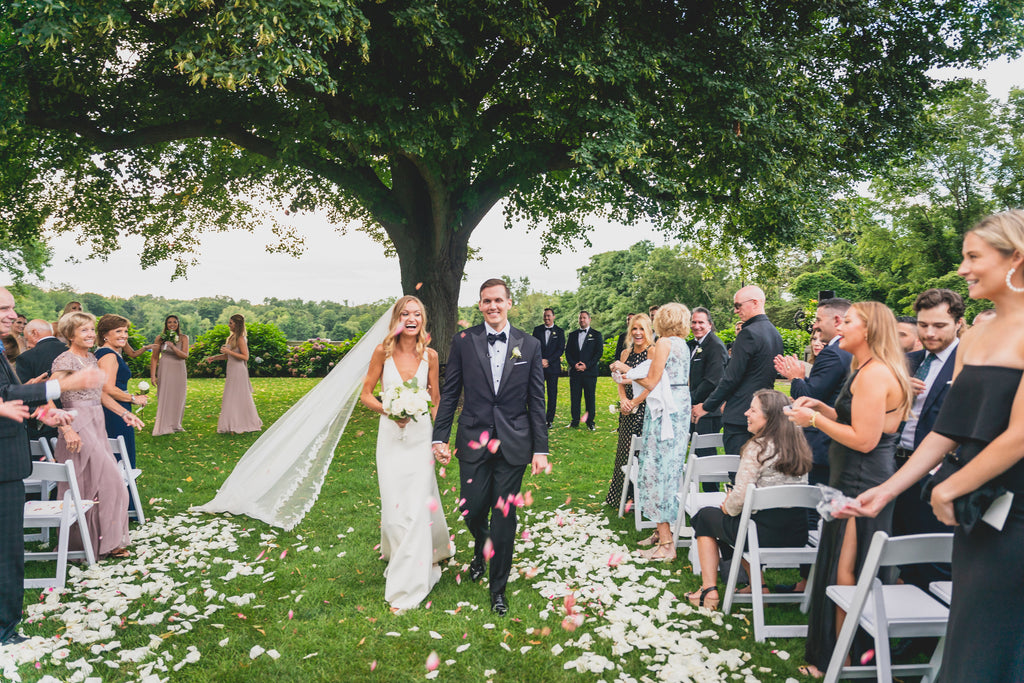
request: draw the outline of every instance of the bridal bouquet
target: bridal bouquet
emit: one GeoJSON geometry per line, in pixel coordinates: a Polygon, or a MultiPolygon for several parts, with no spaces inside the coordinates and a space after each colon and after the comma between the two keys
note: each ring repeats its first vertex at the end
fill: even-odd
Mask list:
{"type": "Polygon", "coordinates": [[[169,344],[173,345],[177,344],[179,337],[178,332],[174,330],[165,329],[161,335],[162,341],[169,344]]]}
{"type": "Polygon", "coordinates": [[[397,420],[406,418],[416,421],[420,417],[428,414],[433,405],[429,394],[426,390],[419,387],[418,381],[415,377],[400,385],[389,389],[382,394],[382,402],[385,413],[392,419],[397,420]]]}

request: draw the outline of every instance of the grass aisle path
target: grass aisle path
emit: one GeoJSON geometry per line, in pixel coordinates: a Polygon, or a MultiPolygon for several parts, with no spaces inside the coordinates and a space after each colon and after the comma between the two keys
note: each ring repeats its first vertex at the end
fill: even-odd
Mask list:
{"type": "MultiPolygon", "coordinates": [[[[375,467],[376,416],[358,406],[340,444],[317,504],[295,531],[286,533],[249,518],[192,514],[188,507],[208,501],[257,434],[230,436],[215,433],[223,380],[190,380],[184,434],[155,438],[139,434],[140,489],[152,522],[142,529],[132,525],[134,557],[86,571],[73,568],[67,592],[26,592],[26,634],[39,637],[17,652],[0,652],[0,669],[9,680],[196,681],[413,681],[417,680],[482,681],[783,680],[796,677],[803,641],[755,644],[745,617],[698,614],[676,598],[699,584],[682,555],[676,563],[648,565],[629,556],[638,535],[603,502],[612,468],[616,420],[605,408],[616,397],[610,379],[598,384],[598,431],[568,430],[568,385],[562,387],[558,422],[551,435],[553,474],[523,480],[534,501],[519,522],[527,532],[517,551],[517,577],[509,584],[510,618],[490,614],[487,588],[467,581],[468,533],[455,513],[457,470],[438,482],[458,551],[424,609],[393,615],[383,599],[383,563],[378,559],[379,505],[375,467]],[[439,669],[429,674],[425,663],[432,651],[438,654],[439,669]],[[774,650],[789,647],[793,658],[774,650]]],[[[255,379],[256,402],[267,426],[317,381],[296,379],[255,379]]],[[[28,565],[32,576],[52,567],[28,565]]],[[[150,423],[156,408],[150,406],[143,417],[150,423]]]]}

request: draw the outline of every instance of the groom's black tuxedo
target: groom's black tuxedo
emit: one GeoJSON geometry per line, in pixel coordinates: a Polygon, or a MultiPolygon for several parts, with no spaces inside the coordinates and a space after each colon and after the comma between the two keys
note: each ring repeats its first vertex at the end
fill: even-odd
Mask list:
{"type": "Polygon", "coordinates": [[[544,389],[540,344],[536,339],[509,325],[504,364],[497,394],[494,390],[486,326],[480,325],[455,335],[452,341],[433,433],[433,442],[447,443],[459,398],[463,397],[463,407],[458,423],[455,454],[460,464],[462,508],[466,522],[475,539],[475,554],[481,557],[487,537],[491,538],[495,554],[490,565],[490,589],[493,594],[504,591],[511,565],[517,523],[515,505],[510,506],[507,513],[494,507],[499,498],[507,500],[519,492],[525,467],[536,453],[548,453],[548,438],[545,420],[544,389]],[[470,441],[479,442],[484,430],[501,444],[493,454],[485,447],[471,448],[470,441]]]}

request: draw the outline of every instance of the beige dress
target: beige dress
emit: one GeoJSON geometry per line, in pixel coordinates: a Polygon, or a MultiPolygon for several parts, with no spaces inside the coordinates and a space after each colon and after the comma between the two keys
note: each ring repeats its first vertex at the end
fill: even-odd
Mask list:
{"type": "MultiPolygon", "coordinates": [[[[97,502],[86,514],[93,550],[98,558],[129,544],[128,495],[124,480],[109,444],[100,400],[102,388],[91,390],[62,392],[61,399],[64,410],[78,411],[71,426],[81,438],[81,449],[74,453],[69,451],[63,433],[59,437],[54,455],[57,462],[73,461],[80,493],[83,499],[97,502]]],[[[90,353],[84,359],[67,350],[56,358],[52,365],[52,372],[75,371],[88,367],[97,367],[96,357],[90,353]]],[[[81,538],[75,529],[69,540],[69,549],[82,550],[81,538]]],[[[62,498],[67,488],[67,483],[58,485],[58,497],[62,498]]]]}
{"type": "MultiPolygon", "coordinates": [[[[246,361],[240,360],[228,355],[226,362],[226,377],[218,426],[218,433],[240,433],[258,431],[262,428],[262,422],[259,416],[253,399],[251,383],[248,374],[246,361]]],[[[237,347],[232,347],[231,351],[237,351],[237,347]]]]}
{"type": "Polygon", "coordinates": [[[160,355],[157,373],[157,412],[154,423],[153,436],[169,434],[184,431],[182,424],[187,392],[187,374],[185,361],[166,349],[170,344],[164,343],[164,350],[160,355]]]}

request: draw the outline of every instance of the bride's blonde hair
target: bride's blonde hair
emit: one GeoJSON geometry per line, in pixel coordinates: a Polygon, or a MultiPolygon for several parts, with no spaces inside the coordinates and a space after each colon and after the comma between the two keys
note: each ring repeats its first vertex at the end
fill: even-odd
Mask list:
{"type": "Polygon", "coordinates": [[[429,336],[426,330],[427,324],[427,313],[422,301],[412,295],[406,295],[397,300],[393,308],[389,328],[389,332],[382,344],[386,359],[392,356],[397,336],[394,331],[399,323],[401,314],[406,305],[414,301],[419,307],[423,316],[416,343],[416,350],[417,356],[422,357],[429,342],[429,336]]]}

